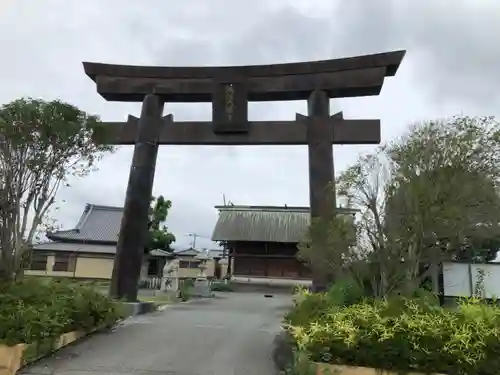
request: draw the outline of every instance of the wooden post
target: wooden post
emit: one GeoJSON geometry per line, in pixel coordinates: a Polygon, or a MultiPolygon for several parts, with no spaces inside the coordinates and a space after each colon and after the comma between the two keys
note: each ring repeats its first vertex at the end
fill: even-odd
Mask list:
{"type": "MultiPolygon", "coordinates": [[[[334,189],[334,173],[333,150],[332,144],[333,140],[333,134],[332,127],[327,125],[327,121],[330,117],[329,97],[324,91],[313,91],[308,99],[308,112],[307,133],[309,164],[309,179],[311,223],[315,220],[319,219],[327,221],[331,220],[335,214],[336,204],[334,189]]],[[[317,292],[326,290],[327,285],[327,281],[324,276],[313,268],[313,291],[317,292]]],[[[317,243],[324,242],[318,238],[317,243]]]]}
{"type": "Polygon", "coordinates": [[[158,150],[158,143],[163,107],[163,102],[157,95],[149,94],[144,98],[133,155],[126,194],[123,214],[114,264],[110,293],[111,297],[129,302],[137,302],[138,286],[144,249],[147,241],[148,229],[148,217],[151,198],[158,150]]]}

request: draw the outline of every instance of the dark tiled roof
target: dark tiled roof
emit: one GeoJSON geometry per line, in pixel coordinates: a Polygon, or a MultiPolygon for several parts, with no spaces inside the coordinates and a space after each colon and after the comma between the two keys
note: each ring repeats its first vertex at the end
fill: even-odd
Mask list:
{"type": "MultiPolygon", "coordinates": [[[[212,241],[249,241],[268,242],[291,243],[299,243],[303,241],[310,224],[310,212],[309,207],[275,206],[240,206],[231,205],[227,206],[215,206],[219,211],[219,217],[213,232],[212,241]]],[[[341,208],[337,208],[338,212],[342,214],[349,214],[354,215],[356,210],[341,208]]]]}
{"type": "Polygon", "coordinates": [[[83,242],[117,243],[123,211],[122,207],[105,206],[99,205],[87,204],[83,213],[79,221],[74,229],[57,231],[52,233],[48,233],[47,237],[52,240],[83,242]]]}

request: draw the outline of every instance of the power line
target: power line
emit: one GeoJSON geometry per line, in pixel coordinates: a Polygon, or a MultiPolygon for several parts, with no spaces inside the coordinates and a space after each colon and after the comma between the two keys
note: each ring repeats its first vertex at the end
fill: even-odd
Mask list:
{"type": "Polygon", "coordinates": [[[193,238],[193,240],[191,246],[193,248],[197,247],[196,246],[196,242],[197,238],[210,239],[211,241],[211,236],[207,236],[197,233],[189,233],[186,235],[193,238]]]}

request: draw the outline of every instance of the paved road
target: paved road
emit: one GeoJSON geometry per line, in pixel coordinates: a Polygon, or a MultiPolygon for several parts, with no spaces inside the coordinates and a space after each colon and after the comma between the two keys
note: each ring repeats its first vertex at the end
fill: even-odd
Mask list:
{"type": "Polygon", "coordinates": [[[249,293],[227,293],[213,299],[192,301],[187,304],[179,304],[170,306],[164,311],[129,319],[114,332],[97,334],[79,344],[65,348],[50,357],[24,369],[21,374],[50,375],[160,375],[274,375],[275,371],[271,356],[273,339],[279,328],[281,318],[291,302],[291,296],[277,295],[272,298],[264,298],[263,294],[249,293]]]}

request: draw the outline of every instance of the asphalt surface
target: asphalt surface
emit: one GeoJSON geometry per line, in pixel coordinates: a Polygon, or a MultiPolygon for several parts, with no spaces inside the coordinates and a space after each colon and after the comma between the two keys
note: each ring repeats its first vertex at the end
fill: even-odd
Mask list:
{"type": "Polygon", "coordinates": [[[283,295],[276,295],[272,298],[266,298],[260,293],[221,293],[215,299],[193,300],[186,304],[177,304],[169,306],[163,311],[128,319],[113,332],[96,334],[77,344],[69,346],[21,371],[22,375],[87,375],[91,374],[105,375],[272,375],[276,373],[272,359],[273,340],[280,327],[280,322],[291,302],[291,296],[283,295]]]}

